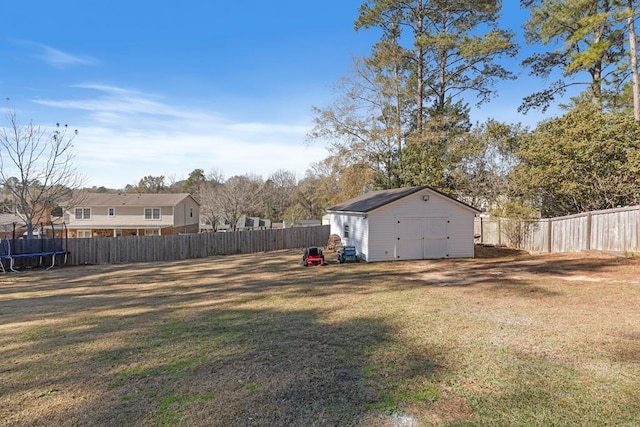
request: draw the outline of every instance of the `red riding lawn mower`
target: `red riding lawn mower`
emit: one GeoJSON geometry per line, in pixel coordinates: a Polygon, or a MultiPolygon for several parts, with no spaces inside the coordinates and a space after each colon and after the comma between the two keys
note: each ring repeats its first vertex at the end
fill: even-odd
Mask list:
{"type": "Polygon", "coordinates": [[[305,267],[309,266],[322,265],[326,265],[322,249],[314,246],[304,249],[302,263],[305,267]]]}

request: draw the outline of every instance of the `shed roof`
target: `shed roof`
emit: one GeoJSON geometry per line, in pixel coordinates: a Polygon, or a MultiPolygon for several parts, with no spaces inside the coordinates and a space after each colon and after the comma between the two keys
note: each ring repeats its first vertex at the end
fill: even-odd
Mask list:
{"type": "Polygon", "coordinates": [[[428,186],[415,186],[396,189],[381,190],[368,192],[357,197],[346,201],[340,204],[331,207],[326,210],[329,212],[347,212],[366,213],[372,211],[390,203],[398,200],[410,195],[426,189],[437,193],[449,199],[454,202],[478,213],[481,211],[458,200],[436,190],[428,186]]]}

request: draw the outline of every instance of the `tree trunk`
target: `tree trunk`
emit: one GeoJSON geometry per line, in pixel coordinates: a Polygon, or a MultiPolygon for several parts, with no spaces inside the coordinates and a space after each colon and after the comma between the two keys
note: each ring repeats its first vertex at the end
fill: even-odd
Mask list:
{"type": "MultiPolygon", "coordinates": [[[[425,92],[424,83],[425,73],[424,52],[424,48],[420,42],[418,46],[417,69],[417,123],[418,134],[421,134],[424,128],[424,112],[425,92]]],[[[417,38],[423,35],[424,29],[424,22],[425,18],[423,10],[423,3],[422,0],[418,2],[418,10],[417,15],[419,20],[418,27],[418,31],[413,35],[417,38]]]]}
{"type": "Polygon", "coordinates": [[[629,44],[630,46],[629,50],[631,59],[632,83],[633,99],[634,119],[638,122],[640,122],[640,82],[638,74],[637,55],[637,49],[634,18],[635,18],[633,4],[633,0],[627,0],[628,10],[629,15],[628,16],[629,44]]]}
{"type": "Polygon", "coordinates": [[[400,177],[402,174],[403,165],[402,164],[402,141],[403,137],[402,124],[402,109],[401,100],[400,77],[400,71],[396,63],[395,70],[395,94],[396,100],[395,111],[396,115],[395,120],[396,134],[398,154],[397,155],[397,167],[396,176],[400,177]]]}

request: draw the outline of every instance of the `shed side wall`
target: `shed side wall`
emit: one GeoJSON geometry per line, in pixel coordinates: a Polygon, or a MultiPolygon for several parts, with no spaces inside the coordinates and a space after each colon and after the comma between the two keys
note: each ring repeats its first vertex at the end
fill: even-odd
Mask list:
{"type": "Polygon", "coordinates": [[[369,223],[368,218],[361,214],[332,213],[329,218],[331,234],[335,234],[341,237],[341,241],[344,246],[350,245],[356,247],[356,251],[361,260],[368,260],[369,223]],[[349,236],[345,238],[344,228],[345,224],[349,226],[349,236]]]}

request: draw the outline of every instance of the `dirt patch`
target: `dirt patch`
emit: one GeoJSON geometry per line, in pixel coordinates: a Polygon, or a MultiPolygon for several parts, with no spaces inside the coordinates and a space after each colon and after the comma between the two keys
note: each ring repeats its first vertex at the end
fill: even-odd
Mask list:
{"type": "Polygon", "coordinates": [[[529,252],[523,250],[507,248],[506,247],[491,245],[485,245],[479,244],[474,246],[474,256],[477,258],[496,258],[519,257],[526,257],[530,256],[529,252]]]}

